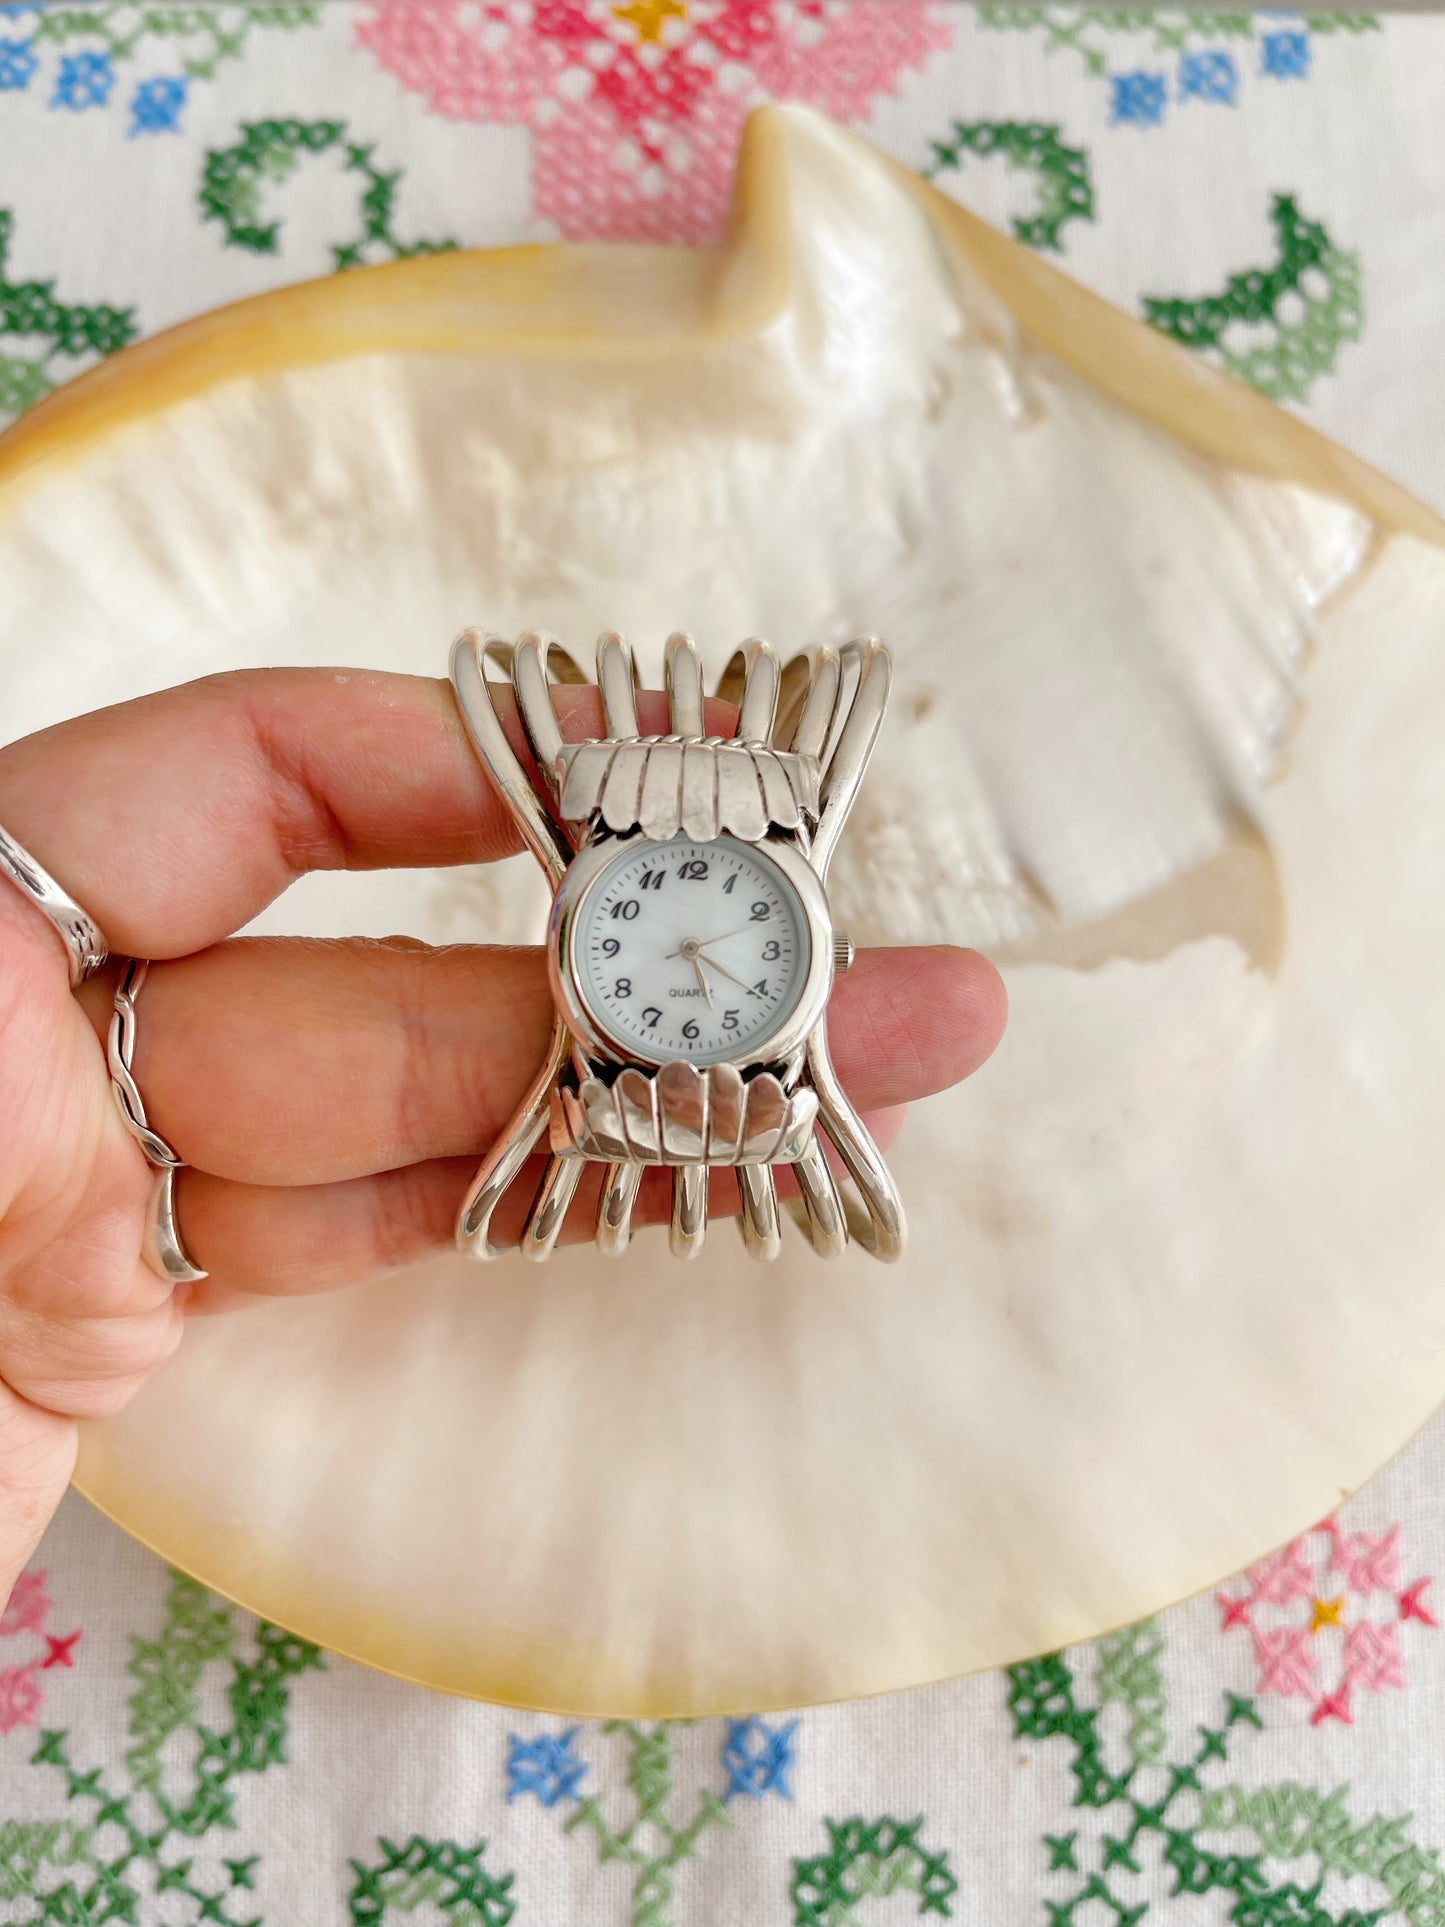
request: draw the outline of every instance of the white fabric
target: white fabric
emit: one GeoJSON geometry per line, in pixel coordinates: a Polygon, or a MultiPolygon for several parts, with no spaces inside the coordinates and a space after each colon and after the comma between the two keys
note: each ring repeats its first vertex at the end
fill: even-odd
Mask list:
{"type": "MultiPolygon", "coordinates": [[[[1053,1736],[1017,1731],[1003,1674],[745,1728],[714,1719],[671,1730],[671,1824],[705,1823],[687,1854],[647,1820],[618,1858],[600,1859],[598,1823],[622,1830],[638,1810],[628,1759],[643,1735],[549,1718],[453,1702],[329,1658],[252,1698],[255,1622],[229,1614],[236,1655],[188,1664],[192,1632],[161,1642],[170,1578],[160,1562],[72,1498],[0,1627],[0,1920],[317,1923],[344,1920],[586,1923],[860,1923],[930,1915],[975,1923],[1172,1921],[1445,1921],[1445,1881],[1432,1850],[1445,1834],[1445,1656],[1429,1577],[1445,1560],[1445,1427],[1438,1426],[1290,1559],[1176,1609],[1134,1640],[1138,1712],[1099,1693],[1122,1668],[1106,1643],[1068,1656],[1080,1718],[1053,1736]],[[526,1748],[550,1737],[576,1786],[549,1806],[526,1788],[526,1748]],[[777,1755],[729,1799],[728,1742],[777,1755]],[[142,1740],[163,1703],[175,1714],[156,1782],[142,1740]],[[185,1817],[209,1731],[217,1801],[185,1817]],[[448,1840],[481,1855],[488,1881],[446,1871],[448,1840]],[[1166,1793],[1201,1750],[1201,1728],[1225,1731],[1225,1750],[1166,1793]],[[832,1887],[817,1862],[852,1820],[873,1830],[871,1845],[843,1832],[832,1887]],[[418,1835],[417,1871],[374,1872],[418,1835]],[[887,1819],[918,1825],[915,1847],[878,1827],[887,1819]],[[1253,1827],[1203,1826],[1238,1816],[1241,1787],[1253,1827]],[[242,1757],[265,1731],[276,1757],[242,1757]]],[[[1040,7],[1007,17],[900,0],[897,70],[871,86],[826,54],[843,15],[777,0],[693,0],[649,41],[625,9],[586,0],[564,58],[556,8],[460,6],[292,8],[201,10],[240,46],[218,58],[204,28],[167,34],[124,5],[103,33],[66,21],[73,10],[0,9],[0,205],[13,214],[4,283],[52,282],[59,301],[132,309],[140,332],[279,283],[331,270],[334,246],[355,236],[366,165],[395,178],[388,223],[393,242],[454,238],[471,246],[551,236],[637,204],[636,231],[706,239],[699,205],[718,185],[702,121],[662,114],[659,75],[710,24],[732,22],[731,54],[708,41],[707,70],[748,99],[767,93],[778,45],[799,53],[799,89],[833,109],[851,87],[857,125],[911,165],[930,166],[955,121],[1042,128],[1086,156],[1094,210],[1059,229],[1061,265],[1133,311],[1148,295],[1196,298],[1273,259],[1271,197],[1289,193],[1343,254],[1358,256],[1364,323],[1289,405],[1445,508],[1445,383],[1439,378],[1445,226],[1444,21],[1421,16],[1325,32],[1294,15],[1109,17],[1040,7]],[[281,222],[274,252],[236,244],[204,207],[208,160],[241,142],[248,122],[345,122],[314,162],[260,183],[252,220],[281,222]],[[594,144],[582,215],[548,183],[557,133],[595,125],[597,79],[627,57],[635,94],[610,143],[594,144]],[[189,75],[174,123],[133,129],[138,88],[179,76],[210,47],[215,73],[189,75]],[[495,51],[489,88],[448,94],[443,28],[495,51]],[[550,78],[522,112],[486,106],[517,90],[544,53],[550,78]],[[667,175],[692,168],[698,197],[668,214],[667,175]],[[369,149],[361,171],[343,172],[347,142],[369,149]],[[647,168],[661,170],[652,203],[635,199],[647,168]]],[[[1038,211],[1036,173],[971,153],[943,175],[952,192],[1000,223],[1038,211]]],[[[94,357],[12,329],[0,352],[62,380],[94,357]]],[[[888,1586],[858,1520],[858,1585],[888,1586]]]]}

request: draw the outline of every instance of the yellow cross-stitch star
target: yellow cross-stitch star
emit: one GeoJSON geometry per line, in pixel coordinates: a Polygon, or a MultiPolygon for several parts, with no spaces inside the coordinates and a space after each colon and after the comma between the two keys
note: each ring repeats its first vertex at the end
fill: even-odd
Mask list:
{"type": "Polygon", "coordinates": [[[1331,1600],[1314,1599],[1311,1632],[1317,1632],[1324,1626],[1342,1626],[1344,1622],[1343,1617],[1346,1601],[1344,1595],[1331,1600]]]}
{"type": "Polygon", "coordinates": [[[685,17],[686,10],[681,0],[631,0],[631,4],[614,6],[613,11],[615,17],[632,23],[636,27],[640,40],[654,42],[659,41],[666,19],[685,17]]]}

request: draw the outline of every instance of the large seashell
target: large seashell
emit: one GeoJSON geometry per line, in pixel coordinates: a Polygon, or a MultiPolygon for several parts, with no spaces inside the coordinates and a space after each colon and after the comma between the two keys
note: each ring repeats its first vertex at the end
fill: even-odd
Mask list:
{"type": "MultiPolygon", "coordinates": [[[[1202,1587],[1325,1512],[1422,1424],[1445,1385],[1445,1125],[1437,988],[1444,972],[1445,564],[1432,514],[1307,428],[1128,321],[849,136],[807,115],[769,110],[751,123],[731,237],[719,251],[563,247],[421,260],[264,297],[134,347],[25,418],[0,448],[0,629],[11,731],[225,664],[304,661],[436,671],[463,624],[545,629],[584,653],[604,622],[626,631],[656,682],[666,633],[682,624],[713,652],[758,632],[782,647],[878,630],[898,654],[896,711],[833,873],[840,918],[858,937],[977,940],[1007,963],[1014,1024],[1002,1052],[970,1086],[916,1111],[895,1154],[912,1226],[910,1257],[889,1271],[854,1253],[821,1267],[799,1241],[770,1269],[718,1236],[684,1274],[650,1233],[616,1266],[587,1250],[483,1274],[445,1257],[403,1279],[205,1323],[122,1417],[86,1429],[79,1483],[132,1531],[208,1582],[336,1649],[452,1690],[569,1709],[654,1714],[774,1706],[900,1686],[1077,1640],[1202,1587]]],[[[313,878],[268,926],[536,940],[536,881],[507,876],[313,878]]],[[[818,1225],[839,1235],[826,1166],[803,1167],[818,1225]]]]}

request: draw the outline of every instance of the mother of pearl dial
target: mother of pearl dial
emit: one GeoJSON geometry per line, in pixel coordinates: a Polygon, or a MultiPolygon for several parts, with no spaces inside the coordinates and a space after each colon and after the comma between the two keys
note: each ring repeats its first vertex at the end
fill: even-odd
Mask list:
{"type": "Polygon", "coordinates": [[[681,835],[664,842],[628,841],[590,885],[579,907],[573,933],[572,968],[579,993],[598,1029],[639,1060],[662,1063],[678,1059],[708,1065],[754,1054],[791,1014],[805,985],[810,957],[809,927],[800,899],[788,878],[762,849],[726,836],[703,842],[681,835]]]}

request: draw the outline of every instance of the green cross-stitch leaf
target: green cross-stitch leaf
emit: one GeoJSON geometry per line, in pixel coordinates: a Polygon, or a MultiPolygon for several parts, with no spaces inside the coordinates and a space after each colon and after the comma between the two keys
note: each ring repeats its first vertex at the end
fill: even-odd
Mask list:
{"type": "Polygon", "coordinates": [[[1363,324],[1360,257],[1335,246],[1323,225],[1304,218],[1293,195],[1279,194],[1272,199],[1270,218],[1277,254],[1272,266],[1229,275],[1220,293],[1196,298],[1145,296],[1141,304],[1148,323],[1182,344],[1216,357],[1228,371],[1275,400],[1304,400],[1315,380],[1335,370],[1342,346],[1359,339],[1363,324]]]}
{"type": "Polygon", "coordinates": [[[356,1878],[348,1902],[353,1927],[377,1927],[391,1914],[397,1919],[433,1902],[450,1927],[507,1927],[517,1908],[511,1893],[513,1874],[493,1875],[484,1863],[485,1841],[467,1849],[453,1840],[434,1841],[415,1834],[400,1846],[382,1837],[377,1841],[382,1858],[371,1867],[351,1861],[356,1878]]]}
{"type": "Polygon", "coordinates": [[[1011,222],[1016,239],[1041,250],[1060,251],[1062,231],[1071,221],[1094,218],[1094,200],[1087,153],[1064,142],[1057,125],[983,120],[974,122],[954,121],[950,139],[931,142],[934,159],[925,172],[933,179],[946,170],[962,170],[967,155],[981,160],[1001,155],[1011,168],[1030,170],[1037,179],[1036,212],[1011,222]]]}
{"type": "Polygon", "coordinates": [[[369,258],[391,258],[455,248],[456,241],[401,243],[392,227],[401,170],[383,171],[373,161],[374,145],[347,138],[346,122],[335,120],[276,119],[242,123],[240,140],[227,147],[208,150],[199,198],[204,218],[222,224],[226,245],[272,255],[279,251],[282,228],[280,220],[262,220],[263,188],[275,188],[291,178],[304,157],[331,155],[346,174],[360,177],[360,232],[352,239],[334,244],[331,251],[338,270],[360,265],[369,258]]]}
{"type": "Polygon", "coordinates": [[[916,1915],[951,1917],[950,1900],[959,1887],[945,1852],[926,1849],[919,1840],[923,1819],[902,1823],[887,1817],[871,1822],[855,1819],[844,1822],[824,1821],[831,1845],[828,1854],[795,1861],[791,1888],[795,1927],[866,1927],[871,1900],[905,1892],[917,1898],[916,1915]]]}

